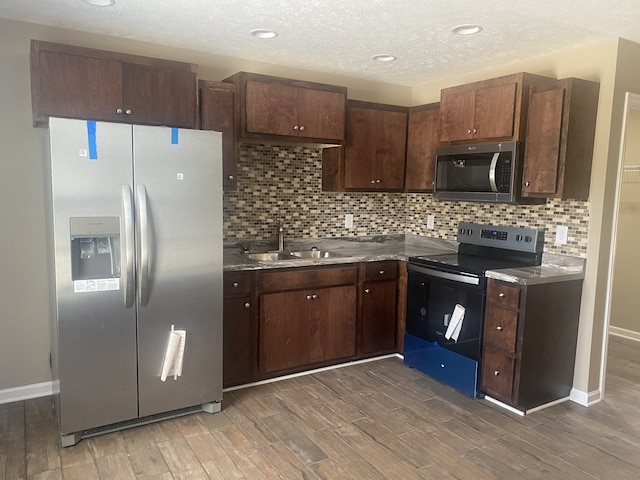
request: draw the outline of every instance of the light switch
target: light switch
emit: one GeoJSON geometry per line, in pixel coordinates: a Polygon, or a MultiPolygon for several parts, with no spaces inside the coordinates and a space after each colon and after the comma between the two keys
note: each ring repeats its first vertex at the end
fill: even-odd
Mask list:
{"type": "Polygon", "coordinates": [[[427,229],[433,230],[434,228],[435,220],[434,215],[431,215],[431,214],[427,216],[427,229]]]}
{"type": "Polygon", "coordinates": [[[345,217],[345,228],[348,229],[353,229],[353,214],[346,214],[345,217]]]}

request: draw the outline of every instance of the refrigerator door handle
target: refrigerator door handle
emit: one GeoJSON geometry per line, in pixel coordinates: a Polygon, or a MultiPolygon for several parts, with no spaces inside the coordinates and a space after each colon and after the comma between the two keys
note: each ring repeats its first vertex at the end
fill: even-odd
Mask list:
{"type": "Polygon", "coordinates": [[[129,185],[122,185],[122,212],[124,228],[124,233],[122,258],[124,263],[122,270],[124,271],[123,281],[124,299],[124,304],[126,308],[132,307],[134,296],[134,283],[133,279],[134,271],[134,250],[135,246],[134,239],[133,208],[133,200],[131,190],[129,185]]]}
{"type": "Polygon", "coordinates": [[[140,305],[145,307],[148,303],[149,291],[149,242],[148,207],[145,185],[140,184],[137,187],[137,202],[136,200],[137,212],[136,219],[138,223],[139,246],[138,257],[138,293],[140,305]]]}

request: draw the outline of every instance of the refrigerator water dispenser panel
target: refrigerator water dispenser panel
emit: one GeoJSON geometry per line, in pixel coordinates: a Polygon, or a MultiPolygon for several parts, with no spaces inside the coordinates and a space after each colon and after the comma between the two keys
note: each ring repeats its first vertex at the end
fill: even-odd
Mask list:
{"type": "Polygon", "coordinates": [[[70,217],[70,235],[72,278],[74,285],[74,292],[79,293],[94,291],[119,290],[121,270],[120,255],[120,217],[70,217]]]}

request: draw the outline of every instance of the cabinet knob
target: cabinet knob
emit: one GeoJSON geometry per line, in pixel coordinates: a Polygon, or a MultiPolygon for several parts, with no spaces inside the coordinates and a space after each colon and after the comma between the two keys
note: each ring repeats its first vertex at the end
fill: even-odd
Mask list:
{"type": "Polygon", "coordinates": [[[233,287],[236,288],[240,285],[239,284],[238,282],[233,282],[233,287]]]}
{"type": "Polygon", "coordinates": [[[528,187],[530,186],[530,182],[529,181],[525,181],[525,186],[528,187]]]}
{"type": "Polygon", "coordinates": [[[445,368],[445,364],[443,363],[441,363],[440,366],[441,368],[445,368]]]}
{"type": "Polygon", "coordinates": [[[228,178],[229,180],[233,180],[234,178],[234,176],[233,175],[229,175],[228,178]]]}
{"type": "Polygon", "coordinates": [[[129,109],[126,109],[125,112],[126,115],[131,115],[132,113],[133,112],[129,109]]]}
{"type": "Polygon", "coordinates": [[[381,183],[382,180],[380,179],[376,179],[376,183],[381,183]]]}
{"type": "Polygon", "coordinates": [[[311,300],[311,295],[306,295],[306,299],[309,300],[311,300]]]}
{"type": "Polygon", "coordinates": [[[494,372],[494,376],[498,376],[500,373],[500,371],[499,370],[495,370],[494,372]]]}
{"type": "Polygon", "coordinates": [[[384,270],[380,270],[379,273],[380,275],[384,275],[385,273],[385,271],[384,270]]]}
{"type": "Polygon", "coordinates": [[[368,288],[367,288],[363,291],[368,294],[369,292],[370,294],[370,289],[368,288]]]}
{"type": "Polygon", "coordinates": [[[505,297],[505,295],[502,291],[498,296],[502,298],[503,297],[505,297]]]}
{"type": "Polygon", "coordinates": [[[472,132],[472,130],[471,129],[467,129],[467,134],[471,134],[472,132]]]}
{"type": "Polygon", "coordinates": [[[117,108],[116,111],[117,114],[122,114],[123,112],[124,111],[120,108],[117,108]]]}
{"type": "Polygon", "coordinates": [[[298,129],[299,131],[299,126],[297,125],[296,124],[293,128],[293,130],[297,131],[298,129]]]}
{"type": "Polygon", "coordinates": [[[473,128],[471,133],[475,134],[476,132],[477,134],[477,129],[475,128],[473,128]]]}
{"type": "Polygon", "coordinates": [[[244,307],[248,309],[249,307],[250,309],[250,303],[248,302],[244,304],[244,307]]]}
{"type": "Polygon", "coordinates": [[[300,126],[300,131],[304,131],[305,129],[305,127],[304,126],[300,126]]]}
{"type": "Polygon", "coordinates": [[[314,300],[318,298],[316,294],[313,294],[311,298],[314,300]]]}
{"type": "Polygon", "coordinates": [[[375,183],[375,178],[373,181],[372,179],[370,183],[373,184],[375,183]]]}
{"type": "Polygon", "coordinates": [[[498,331],[502,331],[503,329],[503,327],[501,326],[497,326],[496,329],[498,331]]]}

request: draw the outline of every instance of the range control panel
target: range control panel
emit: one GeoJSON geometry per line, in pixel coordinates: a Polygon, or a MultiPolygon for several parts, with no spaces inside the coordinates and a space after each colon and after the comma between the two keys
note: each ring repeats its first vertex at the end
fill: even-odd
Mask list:
{"type": "Polygon", "coordinates": [[[462,244],[485,246],[532,253],[542,253],[544,246],[544,229],[540,229],[512,226],[500,226],[467,222],[460,222],[458,228],[457,237],[457,241],[462,244]]]}

